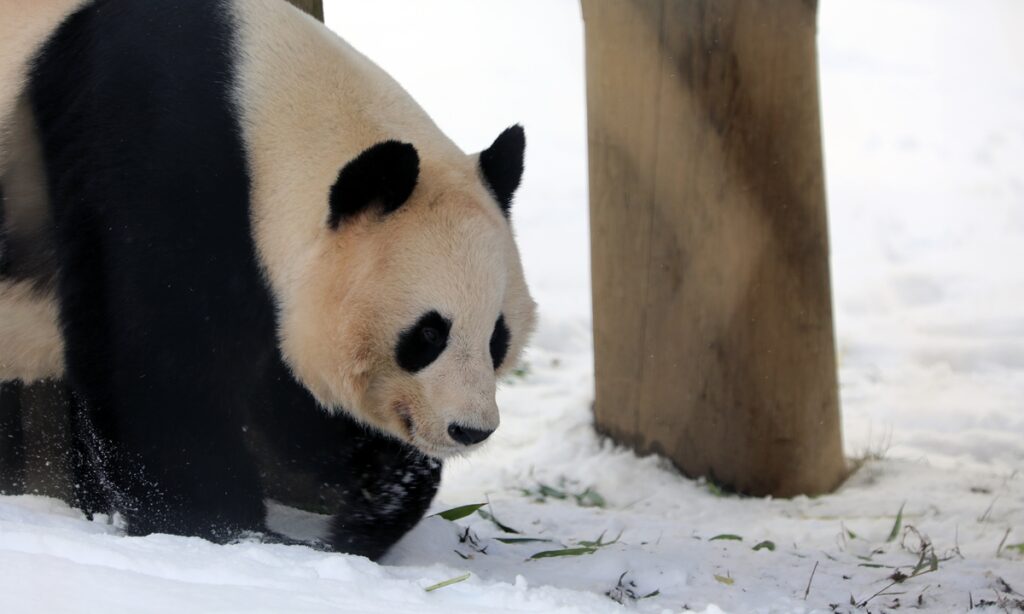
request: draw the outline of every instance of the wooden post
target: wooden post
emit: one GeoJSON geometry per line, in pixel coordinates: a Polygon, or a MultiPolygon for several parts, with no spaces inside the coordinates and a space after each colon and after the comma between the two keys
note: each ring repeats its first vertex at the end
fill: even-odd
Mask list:
{"type": "Polygon", "coordinates": [[[815,42],[817,3],[809,0],[582,0],[586,39],[597,428],[640,451],[662,453],[690,476],[705,476],[741,493],[782,496],[828,492],[844,478],[833,332],[815,42]]]}
{"type": "Polygon", "coordinates": [[[322,22],[324,21],[323,3],[322,0],[287,0],[292,4],[322,22]]]}

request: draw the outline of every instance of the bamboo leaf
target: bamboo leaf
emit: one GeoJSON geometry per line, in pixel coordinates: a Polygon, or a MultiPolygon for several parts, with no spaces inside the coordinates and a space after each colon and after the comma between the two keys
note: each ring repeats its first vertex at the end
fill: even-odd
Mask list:
{"type": "Polygon", "coordinates": [[[714,573],[714,578],[719,582],[723,584],[731,586],[735,583],[734,579],[728,576],[722,576],[714,573]]]}
{"type": "Polygon", "coordinates": [[[603,545],[602,541],[605,534],[603,531],[599,536],[596,541],[579,541],[580,546],[597,548],[603,545]]]}
{"type": "Polygon", "coordinates": [[[901,530],[902,526],[903,510],[904,512],[905,503],[903,503],[900,508],[896,517],[895,522],[886,542],[893,542],[898,536],[901,530]]]}
{"type": "Polygon", "coordinates": [[[445,587],[462,582],[470,578],[471,574],[467,572],[467,573],[438,583],[425,588],[425,592],[432,592],[445,587]]]}
{"type": "Polygon", "coordinates": [[[616,538],[608,542],[604,542],[603,539],[605,532],[602,532],[596,541],[581,541],[578,543],[582,546],[587,547],[599,548],[615,544],[620,540],[622,533],[616,536],[616,538]]]}
{"type": "Polygon", "coordinates": [[[607,504],[603,496],[591,488],[588,487],[585,491],[577,495],[573,495],[578,505],[582,507],[594,507],[605,508],[607,504]]]}
{"type": "Polygon", "coordinates": [[[518,537],[511,538],[496,538],[497,541],[508,544],[528,543],[539,542],[545,542],[549,543],[554,541],[550,539],[540,538],[518,537]]]}
{"type": "Polygon", "coordinates": [[[438,516],[446,520],[453,521],[466,517],[479,510],[487,503],[479,503],[460,506],[434,514],[433,516],[438,516]]]}
{"type": "Polygon", "coordinates": [[[597,551],[597,547],[585,547],[577,547],[546,551],[539,552],[531,556],[529,560],[547,558],[571,556],[579,556],[592,554],[597,551]]]}
{"type": "Polygon", "coordinates": [[[771,551],[775,551],[776,546],[773,542],[769,540],[765,540],[757,544],[753,547],[753,551],[758,551],[764,549],[771,551]]]}
{"type": "Polygon", "coordinates": [[[497,527],[504,532],[514,534],[520,534],[521,532],[502,523],[491,513],[482,509],[477,510],[477,512],[483,518],[492,522],[497,527]]]}
{"type": "Polygon", "coordinates": [[[741,536],[732,534],[721,534],[713,537],[708,540],[711,541],[727,540],[731,541],[743,541],[743,538],[741,536]]]}
{"type": "Polygon", "coordinates": [[[568,495],[563,491],[549,486],[542,483],[539,483],[538,491],[541,496],[550,497],[558,499],[566,499],[568,495]]]}

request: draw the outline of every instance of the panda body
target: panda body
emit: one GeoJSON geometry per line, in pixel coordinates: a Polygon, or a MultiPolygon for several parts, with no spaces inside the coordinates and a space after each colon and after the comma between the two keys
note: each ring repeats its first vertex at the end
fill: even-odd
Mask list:
{"type": "MultiPolygon", "coordinates": [[[[522,170],[522,131],[511,128],[477,157],[463,154],[389,76],[318,23],[281,0],[98,0],[66,3],[37,20],[21,52],[5,59],[0,78],[23,85],[13,100],[0,99],[6,134],[30,116],[45,196],[32,202],[4,194],[4,210],[24,210],[46,221],[42,229],[7,225],[8,236],[47,238],[55,256],[30,276],[0,278],[0,312],[49,305],[51,317],[16,328],[50,336],[33,342],[1,374],[64,375],[83,411],[94,481],[105,493],[90,505],[123,511],[131,534],[163,532],[229,539],[243,531],[264,531],[264,496],[284,497],[302,480],[332,492],[319,494],[333,514],[332,547],[376,557],[419,519],[437,489],[441,458],[469,450],[497,426],[495,379],[518,355],[533,324],[534,313],[508,223],[508,205],[522,170]],[[386,505],[373,493],[390,493],[395,500],[386,505]]],[[[16,161],[30,160],[25,146],[6,138],[1,157],[5,192],[16,161]]]]}

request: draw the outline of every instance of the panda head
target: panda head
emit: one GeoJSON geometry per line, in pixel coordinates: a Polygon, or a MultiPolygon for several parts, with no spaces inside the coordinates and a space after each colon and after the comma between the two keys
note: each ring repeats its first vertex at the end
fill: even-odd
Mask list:
{"type": "Polygon", "coordinates": [[[463,453],[483,440],[498,427],[499,414],[495,399],[497,378],[514,365],[535,323],[535,305],[529,294],[509,222],[509,208],[523,171],[524,133],[516,125],[502,133],[486,151],[458,160],[421,158],[414,144],[391,140],[379,142],[343,164],[324,204],[324,227],[295,293],[281,308],[281,339],[283,354],[296,375],[325,407],[345,410],[358,419],[407,442],[430,456],[441,458],[463,453]]]}

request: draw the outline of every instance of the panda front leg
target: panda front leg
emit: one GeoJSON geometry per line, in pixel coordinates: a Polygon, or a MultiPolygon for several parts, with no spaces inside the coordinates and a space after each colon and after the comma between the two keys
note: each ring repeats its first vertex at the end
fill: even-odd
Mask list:
{"type": "Polygon", "coordinates": [[[265,514],[262,492],[256,468],[243,442],[239,416],[258,388],[255,384],[263,359],[258,333],[266,328],[272,341],[272,325],[262,320],[268,316],[222,303],[213,289],[195,299],[193,293],[173,291],[188,285],[169,281],[175,268],[158,258],[130,257],[119,243],[101,232],[104,222],[95,215],[70,216],[65,227],[73,229],[61,244],[60,309],[66,347],[67,375],[77,400],[83,404],[85,427],[80,430],[115,510],[124,513],[128,534],[166,533],[204,537],[218,542],[228,541],[245,531],[263,531],[265,514]]]}
{"type": "Polygon", "coordinates": [[[215,438],[194,435],[196,431],[165,423],[147,425],[122,434],[122,458],[139,462],[132,471],[121,472],[120,484],[128,496],[124,498],[128,535],[163,533],[202,537],[220,543],[231,541],[248,532],[264,532],[265,509],[259,482],[244,449],[235,445],[230,432],[211,429],[207,432],[215,438]],[[163,436],[171,436],[178,445],[171,445],[163,436]],[[188,443],[181,442],[176,435],[187,437],[188,443]]]}
{"type": "MultiPolygon", "coordinates": [[[[110,490],[111,507],[126,517],[128,535],[163,533],[202,537],[218,542],[230,541],[245,532],[263,532],[265,512],[260,482],[251,459],[240,438],[238,429],[222,413],[230,414],[230,399],[219,401],[209,395],[174,391],[175,386],[189,388],[193,383],[172,378],[153,386],[139,385],[131,380],[145,381],[148,367],[137,369],[118,368],[112,378],[77,387],[75,393],[85,400],[83,411],[89,423],[82,431],[101,482],[110,490]]],[[[70,374],[78,373],[71,362],[70,374]]]]}
{"type": "Polygon", "coordinates": [[[347,478],[337,478],[340,483],[347,483],[348,494],[332,517],[330,539],[331,547],[337,551],[365,556],[376,561],[422,519],[435,496],[440,483],[442,463],[384,435],[369,433],[354,445],[347,478]]]}
{"type": "Polygon", "coordinates": [[[204,394],[181,394],[174,386],[190,387],[191,383],[183,380],[164,380],[169,385],[141,386],[131,380],[145,381],[147,368],[135,369],[118,368],[112,378],[83,383],[76,361],[69,361],[69,373],[76,384],[76,395],[84,401],[83,413],[89,428],[79,429],[101,481],[109,491],[112,507],[126,516],[128,535],[165,533],[203,537],[218,542],[230,541],[243,532],[264,530],[265,509],[259,477],[234,425],[222,415],[231,401],[219,402],[204,394]]]}
{"type": "Polygon", "coordinates": [[[425,456],[410,446],[361,424],[343,410],[330,412],[321,408],[307,390],[297,383],[281,360],[276,360],[263,380],[270,389],[263,403],[252,405],[251,422],[246,429],[263,480],[265,493],[270,498],[288,507],[332,515],[326,532],[318,535],[318,543],[325,543],[334,551],[379,558],[421,519],[434,497],[440,481],[441,462],[425,456]]]}

